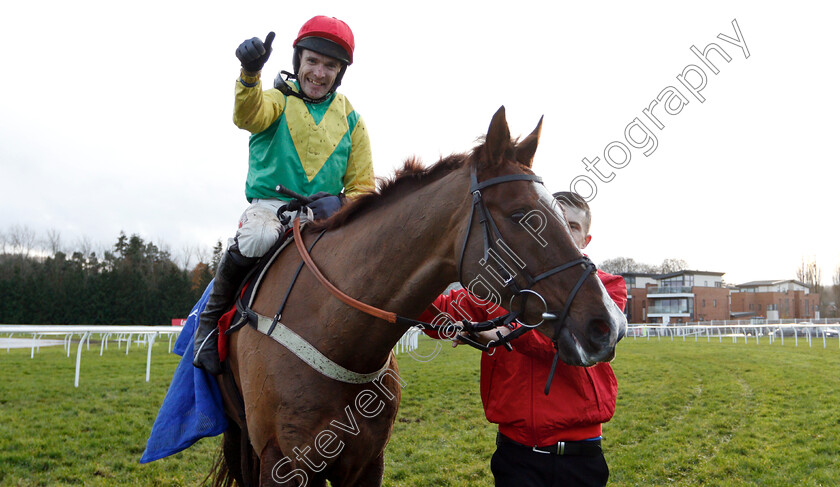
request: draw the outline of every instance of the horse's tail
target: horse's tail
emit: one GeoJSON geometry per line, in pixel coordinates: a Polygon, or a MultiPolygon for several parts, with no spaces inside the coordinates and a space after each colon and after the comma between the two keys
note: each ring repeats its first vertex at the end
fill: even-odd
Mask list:
{"type": "Polygon", "coordinates": [[[259,476],[259,462],[254,454],[247,436],[243,436],[242,431],[238,425],[231,421],[223,436],[223,441],[217,457],[204,483],[209,480],[211,487],[227,487],[252,485],[259,476]]]}
{"type": "Polygon", "coordinates": [[[209,480],[211,487],[233,487],[235,479],[231,473],[226,461],[225,458],[224,443],[218,453],[211,470],[208,475],[204,480],[201,485],[206,485],[209,480]]]}

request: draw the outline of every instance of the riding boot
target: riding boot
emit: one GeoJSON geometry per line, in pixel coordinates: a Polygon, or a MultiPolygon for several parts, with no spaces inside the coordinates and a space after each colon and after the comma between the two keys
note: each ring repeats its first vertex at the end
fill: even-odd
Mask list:
{"type": "Polygon", "coordinates": [[[229,310],[235,299],[235,294],[245,276],[257,259],[242,256],[235,247],[222,254],[214,280],[213,288],[210,294],[206,305],[200,316],[194,339],[194,355],[193,366],[204,369],[213,376],[222,373],[218,351],[218,322],[222,315],[229,310]]]}

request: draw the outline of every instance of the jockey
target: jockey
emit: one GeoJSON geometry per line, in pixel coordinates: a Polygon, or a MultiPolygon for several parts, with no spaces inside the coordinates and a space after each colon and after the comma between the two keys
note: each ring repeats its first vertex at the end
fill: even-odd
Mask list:
{"type": "Polygon", "coordinates": [[[217,325],[220,317],[232,304],[239,284],[255,262],[271,248],[286,230],[279,216],[294,207],[290,197],[275,191],[279,184],[313,200],[308,206],[316,219],[326,218],[340,208],[344,197],[351,199],[375,188],[370,143],[365,123],[344,95],[335,92],[347,68],[353,62],[354,38],[349,25],[333,17],[315,16],[303,25],[293,43],[293,74],[282,71],[274,81],[274,88],[263,91],[261,85],[261,70],[271,54],[274,32],[269,32],[264,41],[255,37],[244,42],[235,50],[242,67],[235,89],[234,124],[251,133],[249,144],[249,165],[245,193],[250,205],[241,216],[237,232],[219,262],[211,294],[199,321],[195,336],[194,365],[216,376],[221,372],[218,353],[217,325]]]}

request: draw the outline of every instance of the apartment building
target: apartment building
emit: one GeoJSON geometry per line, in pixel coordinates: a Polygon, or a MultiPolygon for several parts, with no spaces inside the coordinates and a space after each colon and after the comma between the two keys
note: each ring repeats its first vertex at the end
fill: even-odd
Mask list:
{"type": "Polygon", "coordinates": [[[725,286],[722,279],[723,273],[706,271],[684,270],[666,274],[634,273],[622,273],[627,285],[628,299],[625,311],[629,323],[681,323],[736,319],[819,319],[819,294],[810,293],[806,284],[795,280],[765,281],[754,281],[735,286],[725,286]]]}
{"type": "Polygon", "coordinates": [[[625,312],[630,323],[682,323],[715,320],[725,320],[730,318],[729,290],[723,286],[722,277],[724,273],[707,271],[684,270],[666,274],[623,273],[628,289],[628,303],[625,312]]]}
{"type": "Polygon", "coordinates": [[[814,319],[819,318],[819,295],[811,292],[806,284],[795,280],[779,280],[777,281],[753,281],[742,284],[736,286],[731,295],[731,312],[741,317],[750,317],[766,319],[814,319]]]}

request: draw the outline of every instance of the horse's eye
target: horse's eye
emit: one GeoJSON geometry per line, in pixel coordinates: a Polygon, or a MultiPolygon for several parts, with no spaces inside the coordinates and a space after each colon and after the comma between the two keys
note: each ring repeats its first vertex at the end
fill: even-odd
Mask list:
{"type": "Polygon", "coordinates": [[[524,211],[520,211],[518,210],[511,214],[511,218],[518,223],[525,216],[525,212],[524,211]]]}

